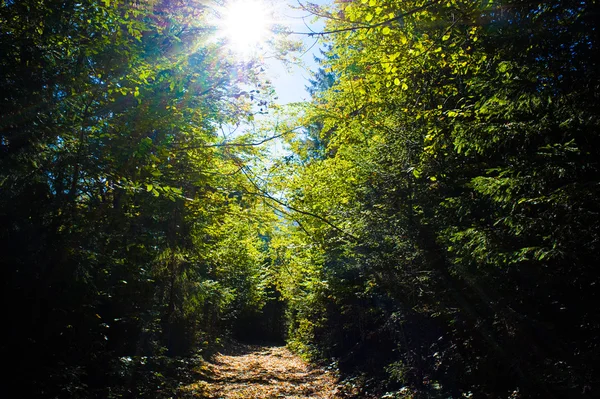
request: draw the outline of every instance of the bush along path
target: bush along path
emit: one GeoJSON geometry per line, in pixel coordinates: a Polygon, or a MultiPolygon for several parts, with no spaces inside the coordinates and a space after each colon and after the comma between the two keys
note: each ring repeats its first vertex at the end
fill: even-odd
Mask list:
{"type": "Polygon", "coordinates": [[[298,399],[311,398],[330,399],[339,398],[335,377],[331,371],[312,367],[297,356],[284,347],[272,346],[255,346],[238,344],[216,355],[211,362],[207,362],[200,367],[198,381],[181,387],[179,396],[187,398],[208,398],[212,399],[227,398],[251,398],[256,399],[279,398],[298,399]]]}

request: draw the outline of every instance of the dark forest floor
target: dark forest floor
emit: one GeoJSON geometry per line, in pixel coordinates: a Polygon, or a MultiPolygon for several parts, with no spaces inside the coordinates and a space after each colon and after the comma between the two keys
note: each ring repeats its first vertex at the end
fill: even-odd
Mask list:
{"type": "Polygon", "coordinates": [[[278,398],[297,399],[311,398],[322,399],[331,399],[338,398],[336,386],[336,380],[332,372],[310,366],[299,357],[284,347],[276,346],[259,346],[236,344],[215,356],[211,362],[204,363],[197,372],[198,376],[198,381],[186,385],[180,388],[179,396],[187,398],[204,398],[217,399],[221,398],[258,399],[274,399],[278,398]]]}

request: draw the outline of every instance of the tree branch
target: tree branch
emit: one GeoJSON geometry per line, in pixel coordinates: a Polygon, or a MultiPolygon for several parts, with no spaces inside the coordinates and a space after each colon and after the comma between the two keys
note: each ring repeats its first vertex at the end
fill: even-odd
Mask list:
{"type": "MultiPolygon", "coordinates": [[[[327,31],[319,32],[294,32],[296,31],[286,32],[289,34],[301,35],[310,36],[323,36],[331,34],[353,31],[360,29],[370,29],[386,25],[410,15],[414,14],[427,8],[438,3],[440,0],[435,0],[427,3],[421,6],[378,23],[372,24],[355,24],[354,26],[327,31]]],[[[323,17],[322,15],[315,15],[323,17]]],[[[313,12],[308,10],[306,11],[313,12]]]]}
{"type": "Polygon", "coordinates": [[[324,217],[311,212],[305,211],[297,208],[287,203],[272,196],[257,185],[249,174],[242,168],[242,172],[262,197],[269,199],[278,204],[286,208],[298,213],[318,219],[350,239],[355,242],[360,242],[359,238],[337,226],[328,220],[324,217]]]}
{"type": "Polygon", "coordinates": [[[296,127],[296,128],[288,130],[279,134],[268,137],[256,142],[236,143],[232,143],[224,142],[212,144],[204,144],[192,145],[184,147],[180,147],[175,149],[177,151],[183,151],[193,149],[202,148],[225,147],[252,147],[261,145],[267,142],[284,136],[295,131],[301,127],[296,127]]]}

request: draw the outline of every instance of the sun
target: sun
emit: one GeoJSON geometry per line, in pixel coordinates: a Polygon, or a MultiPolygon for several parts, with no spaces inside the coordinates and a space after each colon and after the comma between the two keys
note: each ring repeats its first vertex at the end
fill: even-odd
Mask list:
{"type": "Polygon", "coordinates": [[[219,24],[222,35],[227,39],[230,46],[234,51],[242,53],[248,53],[259,48],[268,39],[269,33],[269,29],[272,23],[266,4],[262,1],[256,0],[234,0],[222,10],[219,24]]]}

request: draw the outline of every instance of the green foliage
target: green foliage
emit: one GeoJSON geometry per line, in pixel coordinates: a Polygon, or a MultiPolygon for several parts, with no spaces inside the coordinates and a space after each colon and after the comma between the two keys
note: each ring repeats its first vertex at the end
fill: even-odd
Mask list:
{"type": "Polygon", "coordinates": [[[341,2],[321,13],[331,16],[326,27],[329,53],[316,85],[312,105],[306,108],[299,123],[312,129],[309,137],[326,138],[317,158],[305,155],[301,137],[293,144],[297,161],[281,185],[290,206],[290,231],[278,245],[287,249],[278,266],[279,277],[298,302],[289,302],[289,316],[296,348],[314,348],[313,354],[337,358],[343,370],[389,373],[390,387],[401,395],[456,397],[463,395],[545,397],[551,394],[585,398],[598,387],[595,362],[599,315],[594,304],[599,276],[594,265],[598,238],[598,94],[597,64],[594,54],[598,8],[596,2],[559,1],[549,4],[461,1],[433,2],[380,0],[341,2]],[[318,256],[304,260],[310,247],[318,256]],[[308,301],[310,312],[302,310],[308,301]]]}
{"type": "Polygon", "coordinates": [[[219,140],[218,129],[252,121],[253,98],[239,94],[249,86],[263,84],[255,60],[239,66],[209,36],[205,1],[5,0],[0,2],[0,260],[6,322],[0,349],[12,361],[10,379],[26,397],[169,397],[171,390],[151,391],[150,386],[173,387],[177,357],[216,346],[227,333],[243,331],[243,322],[271,317],[285,304],[289,345],[307,357],[335,359],[342,372],[387,381],[385,397],[589,397],[599,389],[597,364],[599,327],[596,256],[599,242],[598,169],[599,88],[597,56],[598,2],[565,0],[541,4],[524,1],[417,1],[379,0],[341,1],[318,10],[328,17],[325,54],[311,84],[312,103],[294,106],[284,124],[291,154],[269,162],[268,173],[255,174],[250,168],[264,153],[244,143],[252,134],[241,135],[233,146],[219,140]]]}
{"type": "Polygon", "coordinates": [[[240,308],[257,309],[264,303],[263,256],[260,250],[265,243],[255,227],[271,223],[255,197],[246,194],[248,184],[239,173],[241,160],[250,152],[242,148],[221,146],[216,131],[222,126],[247,120],[251,101],[238,95],[241,86],[261,83],[249,62],[247,72],[210,39],[205,4],[201,1],[48,0],[48,1],[0,1],[0,106],[2,114],[0,121],[0,244],[4,303],[13,303],[5,315],[11,327],[4,329],[0,349],[13,361],[14,382],[23,397],[108,397],[126,395],[155,397],[145,384],[158,384],[162,378],[141,377],[140,386],[126,394],[128,378],[113,378],[122,358],[188,355],[201,348],[213,347],[232,329],[240,308]]]}

